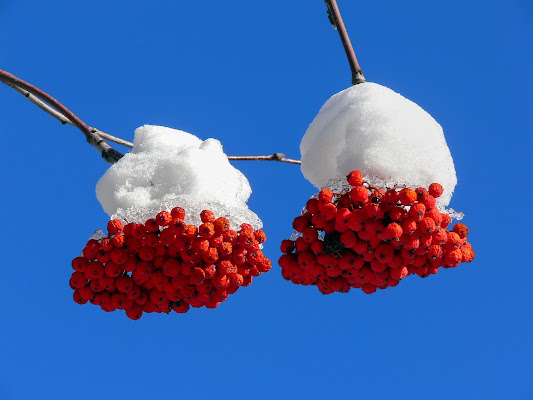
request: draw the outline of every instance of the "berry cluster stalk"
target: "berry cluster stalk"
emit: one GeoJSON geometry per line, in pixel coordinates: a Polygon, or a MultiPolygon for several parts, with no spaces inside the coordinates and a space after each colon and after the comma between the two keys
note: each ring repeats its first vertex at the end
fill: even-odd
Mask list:
{"type": "Polygon", "coordinates": [[[324,0],[328,8],[328,14],[331,24],[338,32],[340,37],[349,62],[352,73],[352,84],[354,85],[366,82],[363,72],[359,65],[357,58],[341,16],[336,0],[324,0]]]}

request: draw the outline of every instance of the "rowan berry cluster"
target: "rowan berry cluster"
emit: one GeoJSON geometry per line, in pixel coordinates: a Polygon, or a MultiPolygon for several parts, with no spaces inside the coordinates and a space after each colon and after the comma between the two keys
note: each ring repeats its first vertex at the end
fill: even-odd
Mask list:
{"type": "Polygon", "coordinates": [[[109,312],[118,309],[124,309],[128,317],[135,320],[141,318],[143,312],[185,313],[192,307],[215,308],[241,287],[250,285],[254,276],[258,276],[271,269],[271,261],[260,251],[260,246],[267,238],[262,230],[254,230],[250,224],[242,224],[238,232],[230,228],[230,222],[224,217],[216,218],[213,212],[205,210],[200,213],[202,224],[197,226],[184,223],[185,210],[178,206],[170,212],[162,211],[144,223],[129,223],[124,226],[120,220],[111,220],[108,224],[108,236],[100,240],[91,239],[87,243],[80,257],[73,259],[72,264],[75,271],[70,280],[70,285],[74,290],[73,299],[80,304],[90,302],[109,312]]]}
{"type": "Polygon", "coordinates": [[[471,262],[475,254],[467,240],[468,227],[458,222],[451,231],[446,229],[451,223],[451,217],[436,209],[436,200],[442,193],[442,186],[437,183],[431,184],[428,189],[422,188],[413,189],[407,188],[382,190],[371,186],[358,171],[352,171],[347,178],[350,189],[343,193],[333,193],[327,189],[322,189],[316,198],[310,198],[303,213],[294,219],[293,227],[299,234],[295,240],[283,240],[281,246],[282,255],[279,260],[284,279],[300,285],[316,285],[322,293],[347,292],[352,288],[359,288],[369,295],[379,289],[396,286],[406,276],[416,274],[423,278],[436,273],[440,267],[448,268],[455,267],[462,262],[471,262]]]}

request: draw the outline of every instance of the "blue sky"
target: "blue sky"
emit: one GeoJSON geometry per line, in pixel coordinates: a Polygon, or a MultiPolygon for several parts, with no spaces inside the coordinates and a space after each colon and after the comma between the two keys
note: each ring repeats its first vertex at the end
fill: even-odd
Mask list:
{"type": "MultiPolygon", "coordinates": [[[[96,228],[104,228],[108,219],[96,199],[94,187],[107,166],[75,128],[63,126],[6,86],[0,86],[2,205],[1,264],[0,399],[140,399],[145,398],[312,399],[338,397],[388,399],[524,399],[533,397],[531,327],[531,168],[533,7],[529,1],[402,1],[362,2],[338,1],[367,80],[392,88],[428,111],[443,127],[454,160],[459,182],[450,206],[465,213],[476,258],[474,262],[427,278],[409,277],[398,286],[369,296],[358,291],[323,296],[313,287],[295,286],[283,280],[277,266],[215,310],[195,309],[185,315],[147,315],[134,323],[118,312],[105,313],[91,305],[75,305],[69,285],[70,263],[96,228]]],[[[134,129],[144,124],[162,125],[221,140],[227,155],[286,153],[288,157],[299,158],[299,140],[323,103],[333,94],[350,86],[350,70],[337,34],[328,23],[323,0],[306,0],[158,2],[148,1],[0,1],[0,68],[32,83],[62,101],[90,125],[132,141],[134,129]]],[[[291,222],[314,191],[297,166],[277,163],[234,162],[249,179],[254,192],[248,204],[263,219],[268,239],[264,251],[274,262],[280,257],[279,242],[292,234],[291,222]]]]}

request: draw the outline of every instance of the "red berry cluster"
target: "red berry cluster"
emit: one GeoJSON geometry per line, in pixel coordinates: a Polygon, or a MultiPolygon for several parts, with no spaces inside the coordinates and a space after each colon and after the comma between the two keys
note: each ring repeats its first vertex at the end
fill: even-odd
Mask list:
{"type": "Polygon", "coordinates": [[[109,312],[118,309],[124,309],[128,317],[135,320],[140,318],[143,312],[169,312],[173,310],[179,313],[185,313],[192,307],[216,308],[241,286],[250,286],[254,277],[271,270],[271,261],[262,254],[259,246],[267,239],[263,230],[254,230],[250,224],[242,224],[238,232],[230,228],[230,222],[224,217],[216,218],[213,212],[205,210],[200,213],[202,224],[197,226],[184,223],[185,210],[178,206],[170,212],[162,211],[144,223],[129,223],[124,226],[120,220],[111,220],[108,224],[108,236],[100,240],[91,239],[87,243],[81,256],[74,259],[72,265],[75,271],[70,280],[70,285],[74,290],[73,299],[80,304],[90,302],[109,312]]]}
{"type": "Polygon", "coordinates": [[[383,190],[371,186],[358,171],[353,171],[346,177],[351,189],[345,193],[333,193],[327,189],[322,189],[316,198],[310,198],[302,215],[294,219],[293,228],[301,235],[295,240],[283,240],[281,246],[282,255],[279,261],[284,279],[300,285],[316,285],[322,293],[347,292],[352,288],[360,288],[369,295],[379,289],[396,286],[400,280],[411,274],[416,274],[423,278],[436,273],[440,267],[455,267],[462,262],[471,262],[475,254],[467,240],[468,227],[458,222],[450,232],[446,229],[451,223],[451,217],[440,212],[436,207],[436,200],[442,193],[442,186],[437,183],[431,184],[428,189],[420,188],[413,190],[408,188],[383,190]]]}

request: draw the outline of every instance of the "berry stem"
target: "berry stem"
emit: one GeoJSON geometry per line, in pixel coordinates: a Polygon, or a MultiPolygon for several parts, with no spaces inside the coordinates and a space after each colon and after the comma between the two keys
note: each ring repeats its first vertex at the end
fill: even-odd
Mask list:
{"type": "Polygon", "coordinates": [[[357,58],[341,16],[336,0],[325,0],[328,10],[328,16],[333,28],[337,30],[338,32],[348,59],[352,73],[352,85],[367,82],[359,65],[357,58]]]}
{"type": "Polygon", "coordinates": [[[379,191],[382,190],[378,188],[373,186],[368,182],[367,181],[363,181],[364,184],[368,185],[367,188],[371,190],[375,190],[379,191]]]}
{"type": "MultiPolygon", "coordinates": [[[[0,81],[21,94],[44,111],[64,124],[72,125],[84,133],[89,143],[98,149],[105,161],[112,164],[119,160],[124,155],[117,151],[107,144],[104,139],[131,148],[133,147],[133,143],[108,134],[86,124],[76,115],[69,109],[47,93],[31,84],[18,78],[6,71],[0,69],[0,81]]],[[[300,160],[285,158],[284,153],[277,153],[267,156],[228,156],[228,160],[251,160],[276,161],[297,164],[301,164],[300,160]]]]}
{"type": "Polygon", "coordinates": [[[0,81],[18,91],[43,110],[57,119],[62,123],[72,125],[79,129],[85,135],[88,142],[100,152],[105,161],[112,164],[124,155],[112,148],[103,138],[100,131],[90,127],[86,124],[70,110],[50,95],[33,85],[18,78],[6,71],[0,70],[0,81]]]}

